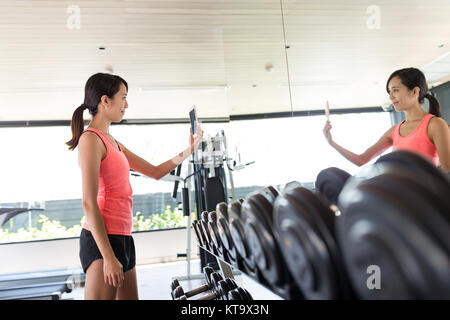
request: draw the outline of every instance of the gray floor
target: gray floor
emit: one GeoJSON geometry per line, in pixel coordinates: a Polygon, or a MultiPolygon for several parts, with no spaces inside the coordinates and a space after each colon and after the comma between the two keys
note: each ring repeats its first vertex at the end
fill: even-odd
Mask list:
{"type": "MultiPolygon", "coordinates": [[[[171,300],[170,291],[170,285],[173,277],[183,277],[187,275],[187,265],[186,261],[181,261],[177,262],[163,263],[158,264],[140,265],[136,267],[138,282],[139,298],[145,300],[171,300]]],[[[282,300],[279,296],[266,289],[250,278],[243,274],[234,276],[238,285],[248,290],[255,300],[282,300]]],[[[84,288],[76,288],[70,293],[64,293],[62,299],[84,300],[84,288]]],[[[205,281],[201,279],[182,280],[180,283],[185,290],[190,290],[199,286],[203,285],[205,281]]],[[[200,273],[200,260],[196,259],[191,262],[191,275],[200,273]]]]}

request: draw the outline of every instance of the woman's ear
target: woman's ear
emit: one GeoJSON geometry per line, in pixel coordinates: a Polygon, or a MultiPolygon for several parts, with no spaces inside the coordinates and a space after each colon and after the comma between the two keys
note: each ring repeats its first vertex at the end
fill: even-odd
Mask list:
{"type": "Polygon", "coordinates": [[[418,99],[420,96],[420,88],[418,87],[414,87],[413,90],[413,97],[418,99]]]}
{"type": "Polygon", "coordinates": [[[109,103],[109,99],[107,95],[103,95],[101,98],[100,104],[101,102],[102,106],[107,107],[109,103]]]}

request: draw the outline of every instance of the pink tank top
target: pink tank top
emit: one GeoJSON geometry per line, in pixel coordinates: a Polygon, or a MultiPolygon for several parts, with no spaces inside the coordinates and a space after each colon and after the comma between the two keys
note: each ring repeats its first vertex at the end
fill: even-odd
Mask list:
{"type": "MultiPolygon", "coordinates": [[[[129,179],[129,174],[130,168],[129,163],[123,151],[119,149],[100,131],[93,128],[88,128],[83,132],[88,131],[96,132],[106,146],[106,156],[101,162],[99,176],[99,185],[97,198],[97,202],[103,218],[107,234],[131,235],[132,227],[132,190],[129,179]]],[[[85,221],[83,228],[90,231],[89,227],[85,221]]]]}
{"type": "Polygon", "coordinates": [[[393,149],[398,150],[403,149],[415,152],[429,159],[437,166],[439,165],[439,159],[435,145],[431,142],[428,136],[427,131],[430,120],[434,115],[428,113],[422,120],[417,127],[412,133],[405,137],[401,136],[399,131],[401,126],[405,120],[399,124],[395,126],[392,134],[393,144],[393,149]]]}

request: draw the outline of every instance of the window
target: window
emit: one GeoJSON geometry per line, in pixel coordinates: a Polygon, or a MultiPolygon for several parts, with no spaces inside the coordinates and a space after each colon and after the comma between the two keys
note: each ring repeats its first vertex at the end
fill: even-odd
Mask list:
{"type": "MultiPolygon", "coordinates": [[[[70,127],[32,127],[28,128],[0,128],[0,138],[4,151],[0,163],[0,208],[21,208],[23,212],[6,221],[0,228],[0,242],[7,242],[78,236],[84,215],[81,205],[81,174],[78,165],[78,153],[69,151],[64,143],[70,139],[70,127]]],[[[204,135],[214,135],[222,129],[226,133],[229,156],[241,163],[256,162],[240,170],[232,172],[237,197],[243,197],[251,191],[271,184],[281,189],[289,181],[314,182],[319,171],[330,166],[340,167],[352,174],[360,170],[340,155],[325,142],[322,132],[325,116],[236,121],[228,123],[203,123],[204,135]]],[[[189,146],[189,124],[168,124],[163,125],[120,125],[110,127],[111,134],[130,150],[155,165],[170,159],[189,146]]],[[[173,183],[131,176],[133,195],[134,230],[143,230],[184,226],[185,222],[179,202],[181,198],[179,191],[178,202],[171,199],[173,183]]],[[[333,138],[341,145],[355,152],[362,152],[379,138],[390,126],[389,113],[374,113],[337,115],[331,116],[333,138]]],[[[187,176],[187,167],[184,162],[182,176],[187,176]]],[[[0,214],[0,224],[4,220],[5,214],[0,214]]]]}
{"type": "MultiPolygon", "coordinates": [[[[327,143],[322,133],[325,122],[325,116],[300,117],[241,121],[231,122],[229,130],[231,134],[228,138],[229,144],[239,148],[244,164],[255,159],[256,163],[243,170],[237,172],[234,177],[236,186],[257,185],[282,185],[294,180],[301,182],[314,182],[318,173],[324,168],[335,166],[354,174],[360,169],[345,159],[327,143]]],[[[384,132],[390,128],[390,115],[386,112],[370,113],[333,115],[329,118],[333,127],[331,132],[334,140],[341,145],[356,153],[361,153],[380,138],[384,132]]]]}

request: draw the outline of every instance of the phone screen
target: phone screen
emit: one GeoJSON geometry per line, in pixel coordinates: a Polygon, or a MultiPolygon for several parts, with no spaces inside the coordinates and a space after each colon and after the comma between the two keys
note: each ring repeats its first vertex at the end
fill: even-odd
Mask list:
{"type": "Polygon", "coordinates": [[[196,134],[197,120],[195,109],[196,108],[192,108],[190,112],[189,113],[191,125],[192,130],[193,134],[196,134]]]}

